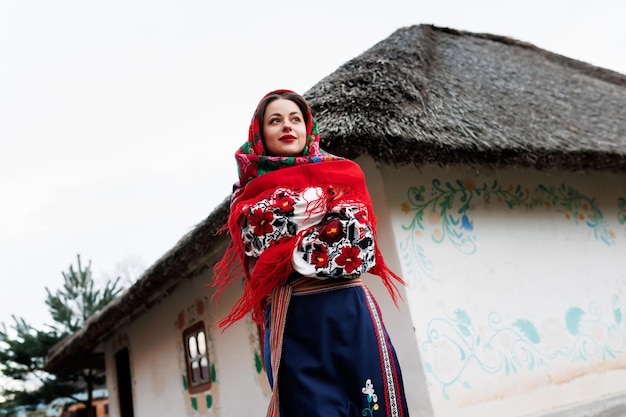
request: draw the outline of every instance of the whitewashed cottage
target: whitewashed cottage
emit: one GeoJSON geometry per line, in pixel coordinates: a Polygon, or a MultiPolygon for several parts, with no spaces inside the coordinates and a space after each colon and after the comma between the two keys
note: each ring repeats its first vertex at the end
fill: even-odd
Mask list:
{"type": "MultiPolygon", "coordinates": [[[[334,72],[305,93],[320,124],[325,149],[355,159],[364,169],[379,221],[379,239],[389,266],[406,279],[402,302],[398,310],[376,277],[365,277],[379,300],[402,366],[412,417],[626,416],[626,76],[561,56],[513,39],[422,25],[401,29],[334,72]]],[[[186,416],[250,417],[264,415],[270,392],[262,365],[258,328],[246,319],[222,333],[213,324],[226,314],[241,289],[231,288],[218,307],[212,300],[212,268],[228,244],[228,234],[215,235],[228,218],[228,197],[223,203],[148,270],[131,289],[49,353],[47,368],[53,372],[91,360],[105,363],[111,417],[186,416]]]]}

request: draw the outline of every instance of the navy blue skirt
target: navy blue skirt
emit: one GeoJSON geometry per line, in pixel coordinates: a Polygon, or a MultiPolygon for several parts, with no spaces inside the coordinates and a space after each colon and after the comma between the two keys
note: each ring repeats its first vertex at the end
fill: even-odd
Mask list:
{"type": "MultiPolygon", "coordinates": [[[[365,285],[310,294],[292,294],[286,317],[281,363],[279,368],[278,389],[281,417],[388,417],[392,416],[407,417],[408,413],[400,369],[395,352],[384,326],[378,305],[365,285]]],[[[264,360],[270,383],[274,386],[269,348],[269,306],[266,312],[265,349],[264,360]]]]}

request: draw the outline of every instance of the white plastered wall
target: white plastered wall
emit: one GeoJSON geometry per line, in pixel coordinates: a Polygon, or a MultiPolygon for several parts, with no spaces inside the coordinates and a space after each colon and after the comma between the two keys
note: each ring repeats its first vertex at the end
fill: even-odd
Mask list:
{"type": "MultiPolygon", "coordinates": [[[[404,299],[397,309],[377,277],[364,278],[378,300],[401,364],[411,416],[462,417],[493,415],[530,416],[620,393],[626,393],[626,245],[626,210],[618,201],[626,196],[625,176],[606,173],[544,173],[531,170],[477,170],[428,166],[420,170],[379,165],[368,158],[360,158],[377,213],[379,244],[389,266],[409,282],[402,291],[404,299]],[[421,211],[420,224],[411,223],[421,211]],[[447,195],[447,206],[437,205],[447,195]]],[[[211,300],[209,269],[201,276],[181,281],[173,292],[105,344],[111,417],[118,416],[114,353],[126,345],[130,351],[135,415],[254,416],[264,413],[270,396],[267,381],[254,356],[259,344],[251,321],[240,321],[224,332],[209,329],[209,347],[216,378],[210,391],[192,396],[183,388],[181,329],[201,318],[209,326],[226,314],[242,290],[235,285],[227,291],[217,309],[211,300]]]]}
{"type": "MultiPolygon", "coordinates": [[[[443,168],[436,166],[397,169],[382,164],[380,169],[402,275],[407,281],[407,297],[420,359],[425,373],[428,393],[434,416],[466,416],[505,415],[509,417],[536,415],[626,392],[626,210],[621,199],[626,198],[626,180],[623,175],[607,173],[565,173],[515,169],[493,169],[443,168]]],[[[407,395],[424,387],[409,386],[407,395]]]]}
{"type": "Polygon", "coordinates": [[[250,320],[242,320],[223,332],[214,328],[215,322],[227,314],[240,290],[236,285],[225,293],[218,308],[211,298],[213,289],[204,285],[209,282],[210,270],[190,280],[182,280],[172,293],[106,343],[107,384],[110,394],[110,417],[119,416],[114,355],[116,351],[125,346],[130,349],[131,374],[133,386],[134,413],[136,417],[148,416],[230,416],[253,417],[264,414],[269,400],[269,388],[264,371],[259,369],[255,356],[258,351],[258,341],[255,327],[250,320]],[[209,355],[214,370],[215,378],[209,390],[191,395],[183,384],[184,370],[183,366],[182,331],[198,320],[204,321],[208,334],[209,355]]]}

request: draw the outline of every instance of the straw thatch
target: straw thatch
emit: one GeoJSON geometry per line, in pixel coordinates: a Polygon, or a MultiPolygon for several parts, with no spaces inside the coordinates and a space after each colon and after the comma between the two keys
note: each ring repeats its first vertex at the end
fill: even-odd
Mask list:
{"type": "Polygon", "coordinates": [[[401,29],[316,84],[306,95],[320,124],[321,133],[327,149],[350,156],[365,153],[377,160],[396,165],[433,163],[531,167],[576,170],[592,169],[626,171],[626,76],[545,51],[526,43],[494,35],[476,34],[423,25],[401,29]]]}
{"type": "Polygon", "coordinates": [[[112,334],[119,328],[127,324],[159,302],[170,295],[179,283],[185,279],[190,279],[202,273],[207,269],[212,267],[223,252],[229,239],[228,234],[219,234],[220,230],[226,223],[229,211],[229,198],[227,198],[202,222],[186,235],[141,276],[136,283],[123,294],[111,302],[103,311],[87,320],[82,329],[60,342],[49,351],[45,367],[50,373],[70,369],[90,363],[96,367],[102,362],[100,357],[90,354],[101,342],[112,334]]]}
{"type": "MultiPolygon", "coordinates": [[[[319,122],[325,148],[332,152],[352,157],[366,153],[376,160],[395,165],[426,163],[505,166],[513,165],[546,169],[626,171],[626,76],[563,57],[513,39],[422,25],[401,29],[360,56],[346,63],[305,93],[319,122]]],[[[136,284],[98,315],[90,319],[81,330],[67,338],[49,352],[46,368],[54,372],[70,366],[79,358],[87,358],[105,340],[169,294],[181,280],[194,277],[212,267],[223,252],[228,236],[215,234],[227,222],[228,198],[215,211],[142,275],[136,284]]]]}

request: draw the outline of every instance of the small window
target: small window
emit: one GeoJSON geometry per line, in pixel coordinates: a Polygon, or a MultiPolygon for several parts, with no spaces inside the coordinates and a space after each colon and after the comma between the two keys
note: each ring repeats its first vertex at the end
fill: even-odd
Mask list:
{"type": "Polygon", "coordinates": [[[195,393],[209,389],[211,384],[210,366],[207,345],[205,329],[203,322],[198,322],[184,331],[183,336],[183,343],[185,347],[185,358],[187,371],[188,389],[190,393],[195,393]]]}

